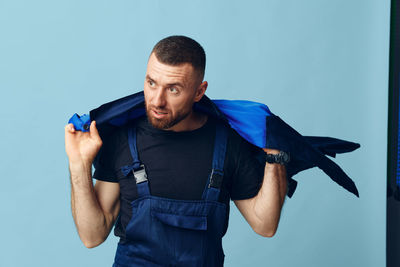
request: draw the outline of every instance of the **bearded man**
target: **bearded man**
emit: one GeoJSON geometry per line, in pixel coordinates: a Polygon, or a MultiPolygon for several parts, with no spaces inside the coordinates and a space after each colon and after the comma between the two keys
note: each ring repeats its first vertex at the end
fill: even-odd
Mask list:
{"type": "Polygon", "coordinates": [[[89,132],[76,131],[71,123],[65,127],[66,152],[69,158],[72,214],[80,237],[86,247],[91,248],[99,245],[106,239],[115,223],[114,234],[120,238],[113,266],[222,266],[224,261],[222,238],[227,230],[229,214],[229,201],[233,201],[253,230],[260,235],[271,238],[276,232],[287,189],[285,163],[272,156],[268,162],[255,160],[260,153],[277,154],[282,152],[271,149],[260,149],[250,144],[224,122],[192,107],[203,98],[208,85],[207,81],[203,81],[206,61],[203,48],[193,39],[183,36],[170,36],[158,42],[152,50],[148,62],[144,85],[145,115],[118,129],[103,143],[97,130],[95,120],[91,123],[89,132]],[[93,177],[91,167],[95,159],[97,163],[93,177]],[[93,186],[92,177],[97,180],[93,186]]]}

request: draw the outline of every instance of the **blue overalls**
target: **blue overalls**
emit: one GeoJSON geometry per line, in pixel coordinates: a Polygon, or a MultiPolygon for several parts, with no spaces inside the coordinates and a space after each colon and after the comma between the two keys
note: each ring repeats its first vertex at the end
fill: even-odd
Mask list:
{"type": "Polygon", "coordinates": [[[126,243],[119,242],[113,267],[132,266],[205,266],[209,267],[218,266],[223,266],[224,256],[222,245],[222,238],[226,231],[227,219],[226,205],[218,201],[222,181],[227,139],[227,130],[221,123],[216,126],[216,132],[213,156],[212,169],[200,200],[177,200],[159,197],[151,195],[147,178],[145,166],[140,162],[136,145],[136,129],[133,125],[128,131],[128,141],[133,160],[132,165],[122,167],[123,174],[128,175],[133,171],[138,193],[138,198],[132,202],[132,217],[126,228],[126,243]]]}

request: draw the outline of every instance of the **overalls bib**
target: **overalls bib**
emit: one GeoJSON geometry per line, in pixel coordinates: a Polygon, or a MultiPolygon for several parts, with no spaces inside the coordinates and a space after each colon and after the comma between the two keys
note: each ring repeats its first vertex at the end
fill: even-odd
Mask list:
{"type": "Polygon", "coordinates": [[[213,156],[212,170],[205,187],[201,200],[175,200],[151,195],[145,167],[139,160],[136,144],[136,127],[131,127],[128,131],[128,141],[134,164],[121,168],[127,176],[132,170],[137,184],[138,198],[131,202],[132,210],[132,217],[126,228],[126,242],[118,244],[115,260],[113,267],[132,266],[180,266],[184,267],[199,266],[223,266],[224,256],[222,245],[222,238],[225,233],[227,216],[226,205],[218,201],[222,181],[227,139],[227,129],[221,124],[217,124],[213,156]]]}

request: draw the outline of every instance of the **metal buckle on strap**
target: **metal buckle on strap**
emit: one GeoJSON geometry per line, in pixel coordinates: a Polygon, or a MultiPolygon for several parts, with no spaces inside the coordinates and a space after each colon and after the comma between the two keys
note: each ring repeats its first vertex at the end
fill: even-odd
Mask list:
{"type": "Polygon", "coordinates": [[[223,177],[223,173],[220,172],[216,170],[212,169],[212,171],[210,175],[210,182],[208,186],[209,188],[211,187],[219,189],[221,188],[223,177]]]}
{"type": "Polygon", "coordinates": [[[133,173],[136,181],[136,185],[137,184],[148,181],[147,180],[147,176],[146,172],[145,167],[142,163],[139,168],[137,170],[133,170],[133,173]]]}

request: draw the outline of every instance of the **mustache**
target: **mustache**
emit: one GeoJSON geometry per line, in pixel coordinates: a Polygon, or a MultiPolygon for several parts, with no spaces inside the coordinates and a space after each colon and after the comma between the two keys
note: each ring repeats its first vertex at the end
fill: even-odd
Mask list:
{"type": "Polygon", "coordinates": [[[156,107],[157,106],[147,106],[146,104],[147,110],[151,110],[155,111],[159,113],[168,113],[169,111],[168,109],[156,107]]]}

